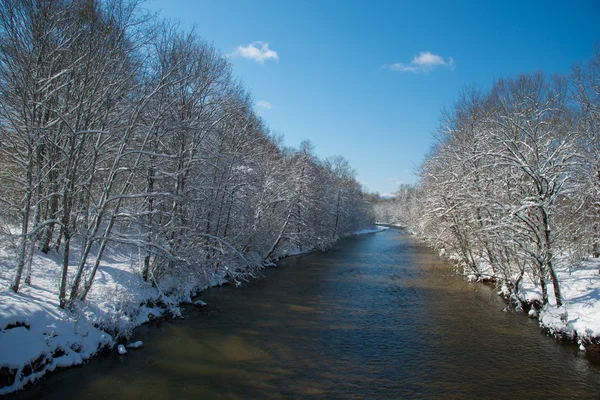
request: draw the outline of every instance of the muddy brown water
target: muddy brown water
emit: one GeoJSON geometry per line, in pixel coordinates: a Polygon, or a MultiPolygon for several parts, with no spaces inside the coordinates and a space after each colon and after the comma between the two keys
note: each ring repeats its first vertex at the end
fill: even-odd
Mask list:
{"type": "Polygon", "coordinates": [[[145,346],[122,357],[116,354],[98,357],[85,365],[56,373],[12,398],[85,399],[245,399],[313,398],[342,399],[463,398],[525,399],[548,398],[600,398],[600,368],[573,345],[560,343],[543,335],[536,322],[520,314],[501,312],[505,305],[491,286],[467,282],[455,274],[452,267],[397,228],[383,232],[343,239],[331,251],[295,257],[280,262],[279,267],[266,270],[263,277],[240,288],[227,287],[213,288],[200,297],[210,305],[201,309],[187,306],[185,319],[164,322],[138,329],[134,340],[143,340],[145,346]]]}

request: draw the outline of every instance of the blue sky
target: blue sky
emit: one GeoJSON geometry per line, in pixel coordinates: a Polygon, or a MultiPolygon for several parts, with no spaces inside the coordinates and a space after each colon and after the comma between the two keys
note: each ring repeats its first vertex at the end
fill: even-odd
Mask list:
{"type": "Polygon", "coordinates": [[[230,57],[236,75],[253,95],[260,113],[272,131],[284,135],[286,145],[296,146],[306,138],[313,142],[320,157],[343,155],[357,171],[358,178],[368,190],[388,194],[396,190],[399,183],[416,183],[414,169],[428,151],[443,108],[452,106],[462,88],[473,83],[488,89],[497,78],[543,70],[549,74],[567,73],[574,63],[590,59],[600,39],[600,0],[576,1],[380,1],[276,0],[272,1],[194,0],[149,0],[144,6],[170,19],[179,19],[183,26],[195,27],[199,35],[230,57]]]}

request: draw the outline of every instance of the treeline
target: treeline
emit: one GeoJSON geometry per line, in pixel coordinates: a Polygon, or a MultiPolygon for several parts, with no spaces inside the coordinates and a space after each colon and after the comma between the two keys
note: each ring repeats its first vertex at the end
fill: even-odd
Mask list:
{"type": "Polygon", "coordinates": [[[574,268],[582,258],[592,255],[598,256],[600,233],[599,226],[600,196],[600,52],[595,57],[587,63],[575,66],[569,76],[548,77],[539,73],[498,80],[490,90],[467,88],[454,106],[443,114],[435,144],[420,168],[420,181],[418,185],[401,187],[396,198],[389,200],[377,199],[373,202],[376,219],[406,226],[429,245],[454,257],[468,271],[480,276],[491,269],[494,276],[499,277],[514,299],[518,300],[519,285],[527,275],[540,286],[544,306],[549,302],[549,293],[554,295],[558,307],[563,303],[560,284],[556,271],[556,258],[569,256],[574,268]]]}
{"type": "Polygon", "coordinates": [[[6,244],[15,251],[12,290],[16,291],[36,273],[30,269],[35,250],[59,252],[63,257],[58,291],[62,308],[86,298],[108,246],[121,242],[139,248],[141,276],[155,283],[161,277],[191,272],[198,281],[223,272],[238,280],[289,250],[325,248],[337,238],[371,223],[370,209],[351,168],[341,156],[320,161],[307,141],[297,149],[284,148],[254,112],[252,98],[233,76],[228,59],[193,33],[144,13],[133,0],[3,0],[0,4],[0,223],[6,244]]]}

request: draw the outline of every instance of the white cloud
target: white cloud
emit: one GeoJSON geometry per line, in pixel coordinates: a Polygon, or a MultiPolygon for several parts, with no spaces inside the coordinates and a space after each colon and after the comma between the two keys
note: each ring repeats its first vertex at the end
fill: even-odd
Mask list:
{"type": "Polygon", "coordinates": [[[261,41],[257,41],[245,46],[238,46],[232,55],[238,56],[255,61],[262,64],[267,60],[271,59],[279,62],[279,57],[276,51],[269,49],[269,44],[261,41]]]}
{"type": "Polygon", "coordinates": [[[272,110],[273,108],[272,104],[267,101],[261,100],[256,103],[256,107],[263,108],[268,110],[272,110]]]}
{"type": "Polygon", "coordinates": [[[415,55],[410,63],[397,63],[389,65],[390,70],[403,72],[426,73],[437,67],[445,67],[453,70],[455,66],[455,63],[452,57],[445,59],[439,55],[426,51],[415,55]]]}

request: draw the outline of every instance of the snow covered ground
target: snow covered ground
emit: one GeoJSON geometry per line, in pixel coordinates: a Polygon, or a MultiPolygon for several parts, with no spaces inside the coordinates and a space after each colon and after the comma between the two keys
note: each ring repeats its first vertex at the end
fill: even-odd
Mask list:
{"type": "MultiPolygon", "coordinates": [[[[73,311],[67,312],[59,307],[58,294],[61,254],[52,251],[47,255],[39,252],[34,256],[31,285],[22,284],[19,294],[8,290],[13,272],[9,266],[15,264],[9,259],[14,256],[0,247],[0,395],[17,390],[59,367],[65,367],[80,364],[104,348],[112,348],[129,338],[134,328],[166,313],[179,316],[179,303],[189,302],[196,293],[209,287],[223,284],[226,280],[224,275],[216,273],[210,276],[194,276],[187,280],[187,286],[169,279],[162,279],[158,289],[142,279],[139,269],[140,257],[136,248],[128,247],[114,247],[107,250],[95,281],[86,301],[73,311]]],[[[378,226],[372,229],[358,231],[354,234],[363,234],[383,231],[389,228],[378,226]]],[[[281,256],[289,256],[300,252],[292,251],[281,256]]],[[[78,251],[76,247],[72,251],[74,260],[78,251]]],[[[140,347],[132,343],[128,348],[140,347]]]]}
{"type": "MultiPolygon", "coordinates": [[[[557,337],[566,337],[578,342],[581,350],[585,350],[586,345],[600,341],[600,259],[590,258],[575,265],[569,257],[560,257],[555,260],[555,266],[560,284],[564,305],[557,309],[552,285],[548,283],[549,304],[538,312],[531,311],[529,316],[538,318],[541,328],[545,329],[551,334],[557,337]]],[[[530,304],[536,301],[541,302],[542,296],[541,289],[535,285],[532,275],[525,275],[520,287],[520,300],[530,304]]],[[[485,275],[493,276],[491,269],[481,266],[485,275]]],[[[475,276],[471,275],[470,280],[477,280],[475,276]]]]}
{"type": "MultiPolygon", "coordinates": [[[[550,299],[550,304],[541,311],[539,317],[540,325],[554,334],[564,334],[584,345],[595,339],[600,339],[600,277],[599,273],[600,259],[590,259],[575,268],[569,268],[569,263],[565,260],[559,261],[557,270],[563,298],[563,306],[559,308],[555,307],[554,291],[549,287],[550,299]]],[[[541,291],[535,287],[529,278],[524,286],[522,298],[528,301],[541,298],[541,291]]]]}
{"type": "Polygon", "coordinates": [[[178,304],[191,298],[198,290],[224,282],[224,277],[216,276],[205,282],[204,287],[192,284],[181,292],[169,294],[168,282],[160,285],[160,290],[142,280],[138,269],[138,251],[132,248],[112,248],[105,257],[86,302],[70,313],[59,308],[58,291],[60,255],[53,251],[48,254],[39,253],[34,256],[31,285],[23,284],[19,294],[8,290],[13,272],[8,268],[10,253],[0,249],[0,350],[0,395],[17,390],[56,368],[80,364],[103,348],[112,348],[120,341],[126,339],[135,327],[167,312],[178,314],[178,304]]]}

